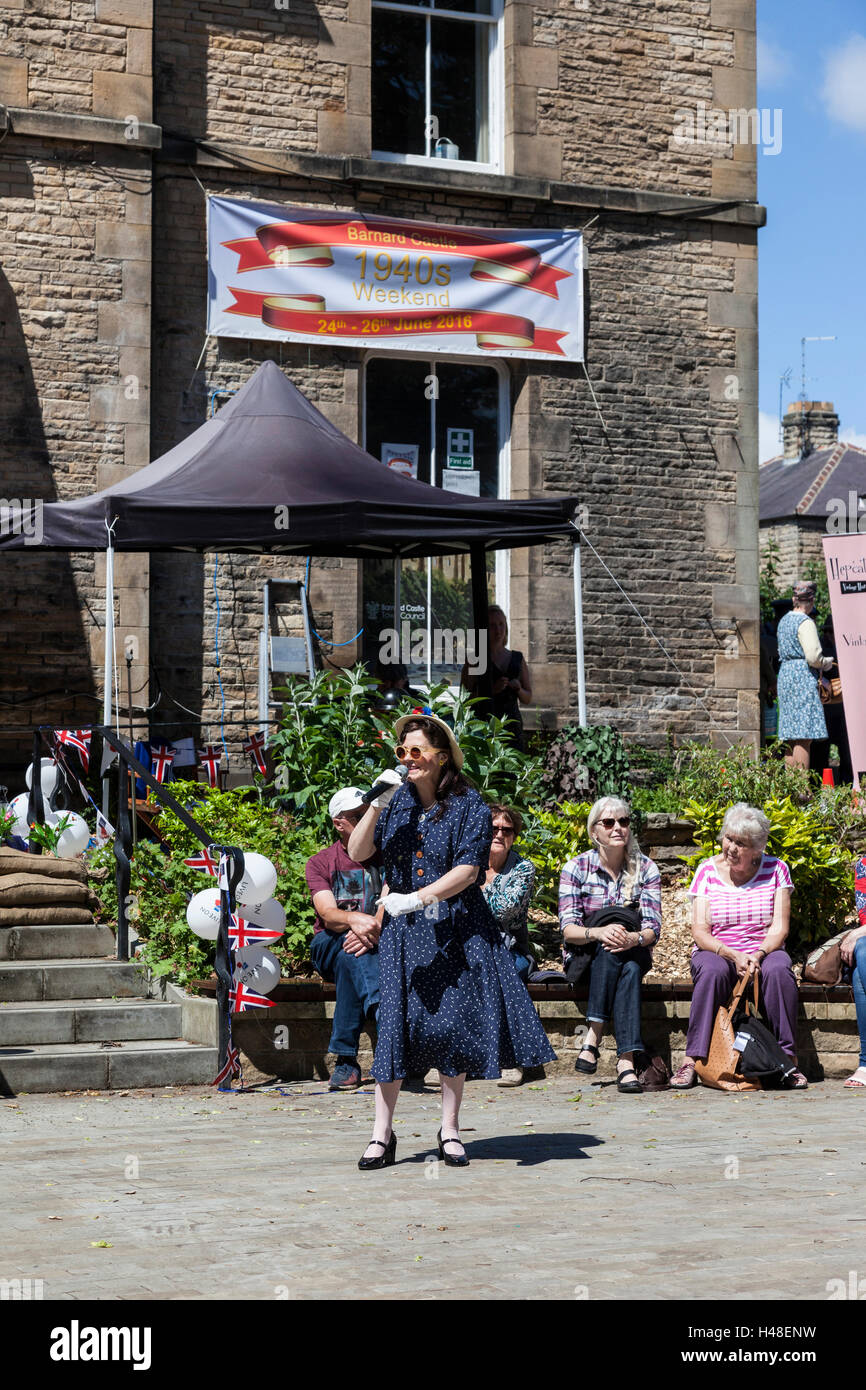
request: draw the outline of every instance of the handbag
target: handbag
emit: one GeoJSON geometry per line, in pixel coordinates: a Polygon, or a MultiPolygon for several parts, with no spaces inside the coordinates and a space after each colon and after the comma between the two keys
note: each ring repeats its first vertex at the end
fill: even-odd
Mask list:
{"type": "Polygon", "coordinates": [[[841,678],[837,677],[831,678],[822,674],[819,678],[819,695],[823,705],[829,705],[841,704],[843,699],[841,678]]]}
{"type": "MultiPolygon", "coordinates": [[[[609,904],[588,914],[584,921],[584,926],[589,929],[606,925],[615,922],[623,924],[628,930],[639,931],[641,926],[641,916],[640,909],[630,905],[620,904],[609,904]]],[[[573,987],[583,983],[589,974],[592,961],[600,944],[597,940],[586,943],[578,943],[571,948],[565,967],[565,977],[573,987]]]]}
{"type": "Polygon", "coordinates": [[[772,1087],[781,1083],[796,1071],[796,1065],[782,1049],[776,1037],[756,1015],[749,1014],[748,1009],[741,1009],[733,1021],[736,1029],[735,1046],[740,1054],[740,1070],[744,1076],[758,1078],[763,1086],[772,1087]]]}
{"type": "MultiPolygon", "coordinates": [[[[704,1086],[725,1091],[757,1091],[761,1089],[760,1082],[746,1077],[740,1071],[741,1055],[735,1044],[737,1030],[734,1024],[734,1016],[739,1015],[739,1021],[743,1022],[741,1006],[748,1011],[748,1002],[742,999],[749,978],[745,975],[735,986],[728,1004],[718,1009],[713,1027],[706,1061],[697,1061],[695,1071],[704,1086]]],[[[757,1016],[758,996],[758,981],[757,973],[754,977],[754,1011],[757,1016]]]]}
{"type": "Polygon", "coordinates": [[[655,1092],[669,1089],[670,1071],[663,1058],[657,1054],[653,1054],[642,1051],[635,1054],[634,1063],[638,1081],[644,1091],[655,1092]]]}
{"type": "Polygon", "coordinates": [[[824,942],[809,954],[805,963],[803,973],[803,981],[827,987],[835,987],[843,982],[843,962],[841,952],[841,944],[850,928],[824,942]]]}

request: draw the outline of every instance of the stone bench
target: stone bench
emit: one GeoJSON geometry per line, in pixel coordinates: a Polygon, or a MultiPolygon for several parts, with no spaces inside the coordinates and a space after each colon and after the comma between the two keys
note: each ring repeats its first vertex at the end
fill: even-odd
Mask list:
{"type": "MultiPolygon", "coordinates": [[[[334,985],[312,980],[282,982],[270,995],[276,1002],[274,1008],[249,1011],[233,1017],[233,1038],[243,1055],[249,1081],[254,1074],[293,1080],[325,1079],[329,1075],[328,1048],[335,996],[334,985]]],[[[798,1035],[799,1065],[810,1080],[847,1076],[856,1068],[859,1052],[859,1039],[851,987],[826,988],[801,984],[798,1035]]],[[[585,1024],[586,987],[573,991],[564,980],[527,986],[558,1059],[546,1068],[549,1075],[572,1075],[585,1024]]],[[[683,1059],[692,989],[691,980],[644,983],[642,990],[643,1035],[646,1046],[663,1057],[674,1070],[683,1059]]],[[[197,1030],[208,1032],[191,1040],[210,1043],[215,1038],[216,1012],[209,999],[202,999],[197,1030]]],[[[607,1079],[615,1074],[615,1055],[612,1034],[605,1033],[597,1076],[607,1079]]],[[[359,1060],[365,1071],[372,1063],[375,1031],[362,1032],[359,1060]]],[[[215,981],[195,981],[196,988],[212,999],[216,991],[215,981]]]]}

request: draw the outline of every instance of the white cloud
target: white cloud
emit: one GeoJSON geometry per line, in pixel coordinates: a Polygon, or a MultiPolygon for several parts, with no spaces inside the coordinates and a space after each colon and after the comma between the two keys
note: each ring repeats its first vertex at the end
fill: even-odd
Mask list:
{"type": "Polygon", "coordinates": [[[782,445],[779,441],[779,422],[777,416],[764,411],[759,411],[759,461],[764,464],[768,459],[778,456],[783,452],[782,445]]]}
{"type": "Polygon", "coordinates": [[[829,115],[834,119],[857,130],[866,132],[866,37],[854,33],[844,44],[831,51],[826,60],[824,81],[821,94],[829,115]]]}
{"type": "Polygon", "coordinates": [[[840,441],[851,443],[859,447],[866,449],[866,433],[858,432],[852,426],[840,431],[840,441]]]}
{"type": "Polygon", "coordinates": [[[757,44],[757,78],[761,86],[777,87],[783,84],[792,71],[792,59],[790,54],[779,46],[758,37],[757,44]]]}

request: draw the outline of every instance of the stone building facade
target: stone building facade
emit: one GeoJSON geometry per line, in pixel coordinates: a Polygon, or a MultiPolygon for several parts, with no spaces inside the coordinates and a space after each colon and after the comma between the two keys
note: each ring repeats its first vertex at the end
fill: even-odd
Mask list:
{"type": "MultiPolygon", "coordinates": [[[[518,498],[565,490],[585,505],[584,589],[588,716],[650,743],[675,734],[758,741],[757,235],[765,214],[756,203],[756,145],[742,138],[704,138],[707,113],[748,115],[755,102],[755,0],[472,0],[460,22],[414,11],[364,0],[247,0],[191,6],[178,0],[0,0],[0,114],[6,130],[0,153],[4,373],[0,379],[0,494],[72,498],[106,485],[175,445],[270,355],[347,435],[364,440],[371,356],[350,348],[206,338],[205,194],[486,227],[585,229],[586,365],[515,361],[499,364],[500,494],[518,498]],[[423,26],[443,109],[461,130],[459,158],[377,147],[396,128],[386,95],[395,82],[411,104],[419,91],[401,71],[423,26]],[[474,60],[475,126],[460,85],[474,60]],[[662,652],[619,588],[627,593],[667,651],[662,652]]],[[[117,634],[137,639],[131,675],[135,708],[154,702],[170,735],[218,736],[221,706],[214,657],[219,597],[220,665],[231,753],[257,720],[256,657],[264,579],[301,576],[302,561],[157,554],[118,559],[117,634]]],[[[7,602],[0,684],[6,715],[0,762],[20,761],[20,731],[36,722],[87,723],[100,712],[103,568],[99,557],[32,553],[0,557],[7,602]]],[[[497,573],[497,596],[509,611],[512,644],[526,652],[534,679],[537,720],[563,722],[577,713],[571,558],[565,545],[513,552],[497,573]]],[[[341,664],[358,656],[365,578],[357,561],[312,561],[310,583],[314,622],[341,664]]]]}

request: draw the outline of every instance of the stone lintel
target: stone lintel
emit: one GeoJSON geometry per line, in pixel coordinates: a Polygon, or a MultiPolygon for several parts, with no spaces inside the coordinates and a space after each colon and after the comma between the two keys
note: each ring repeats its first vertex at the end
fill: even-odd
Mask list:
{"type": "Polygon", "coordinates": [[[128,148],[160,149],[162,141],[161,127],[139,120],[135,139],[129,136],[130,125],[125,120],[58,112],[40,111],[11,106],[8,110],[12,131],[16,134],[74,141],[113,144],[128,148]]]}

